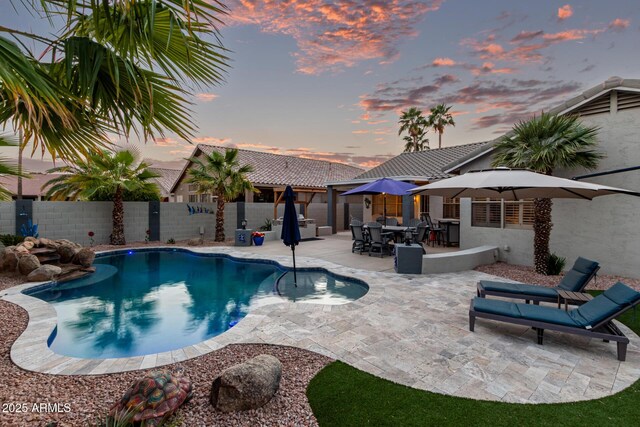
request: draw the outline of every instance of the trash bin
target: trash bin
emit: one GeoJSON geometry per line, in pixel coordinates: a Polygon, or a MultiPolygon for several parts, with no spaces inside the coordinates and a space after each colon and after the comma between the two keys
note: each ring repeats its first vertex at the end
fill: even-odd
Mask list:
{"type": "Polygon", "coordinates": [[[236,229],[235,232],[235,246],[248,246],[252,245],[252,237],[251,235],[253,231],[253,229],[236,229]]]}
{"type": "Polygon", "coordinates": [[[412,244],[408,246],[404,244],[397,244],[395,247],[395,254],[394,267],[397,273],[406,274],[422,274],[422,265],[423,247],[419,244],[412,244]]]}

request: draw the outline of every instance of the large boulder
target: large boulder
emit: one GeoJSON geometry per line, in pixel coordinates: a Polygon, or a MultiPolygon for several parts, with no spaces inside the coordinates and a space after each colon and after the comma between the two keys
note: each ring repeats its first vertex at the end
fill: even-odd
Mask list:
{"type": "Polygon", "coordinates": [[[42,265],[34,270],[27,276],[27,280],[32,282],[47,281],[51,280],[62,272],[61,268],[57,266],[45,264],[47,265],[42,265]]]}
{"type": "Polygon", "coordinates": [[[224,371],[214,380],[210,395],[210,401],[215,408],[223,412],[230,412],[247,410],[259,408],[268,403],[278,390],[282,371],[282,364],[276,357],[269,355],[260,355],[241,364],[233,366],[224,371]]]}
{"type": "Polygon", "coordinates": [[[18,263],[18,268],[19,272],[23,275],[27,275],[41,266],[41,265],[38,259],[35,255],[24,255],[19,258],[18,263]]]}
{"type": "Polygon", "coordinates": [[[21,243],[17,246],[21,246],[28,250],[30,250],[34,248],[35,244],[33,241],[25,241],[21,243]]]}
{"type": "Polygon", "coordinates": [[[54,241],[50,239],[42,238],[40,238],[38,243],[41,245],[39,246],[46,247],[55,249],[60,245],[54,241]]]}
{"type": "Polygon", "coordinates": [[[71,263],[74,258],[79,250],[73,246],[66,244],[62,244],[57,248],[57,252],[60,257],[60,263],[71,263]]]}
{"type": "Polygon", "coordinates": [[[0,258],[1,262],[1,270],[7,272],[13,272],[17,269],[18,261],[18,257],[14,250],[15,247],[8,247],[3,250],[0,258]]]}
{"type": "Polygon", "coordinates": [[[95,252],[88,248],[84,248],[77,252],[73,261],[74,263],[82,266],[83,267],[90,267],[95,259],[95,252]]]}
{"type": "Polygon", "coordinates": [[[59,239],[55,241],[55,243],[57,246],[64,245],[68,245],[78,249],[81,249],[82,247],[83,246],[75,242],[71,241],[67,239],[59,239]]]}
{"type": "Polygon", "coordinates": [[[28,236],[24,238],[24,242],[33,242],[34,244],[38,242],[38,239],[36,237],[30,236],[28,236]]]}

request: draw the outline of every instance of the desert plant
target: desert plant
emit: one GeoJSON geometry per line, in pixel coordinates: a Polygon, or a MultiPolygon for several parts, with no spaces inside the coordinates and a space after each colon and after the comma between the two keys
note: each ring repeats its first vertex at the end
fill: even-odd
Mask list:
{"type": "Polygon", "coordinates": [[[263,225],[258,228],[262,231],[271,231],[272,229],[272,223],[270,219],[265,219],[265,221],[263,225]]]}
{"type": "Polygon", "coordinates": [[[558,256],[555,253],[551,253],[548,259],[547,266],[547,275],[559,275],[564,269],[566,262],[566,258],[558,256]]]}
{"type": "Polygon", "coordinates": [[[32,220],[30,218],[27,223],[22,225],[20,229],[20,232],[23,237],[33,237],[37,238],[39,236],[38,229],[38,224],[33,224],[32,220]]]}
{"type": "Polygon", "coordinates": [[[4,235],[0,235],[0,242],[5,246],[14,246],[20,243],[24,240],[23,236],[8,234],[2,234],[4,235]]]}
{"type": "Polygon", "coordinates": [[[212,194],[217,197],[215,241],[220,242],[225,241],[224,226],[224,211],[225,203],[234,199],[245,191],[257,191],[246,176],[254,170],[251,165],[240,165],[238,158],[238,149],[227,149],[224,153],[214,150],[203,159],[194,157],[188,160],[194,163],[194,167],[189,170],[189,177],[186,182],[196,185],[198,194],[212,194]]]}
{"type": "MultiPolygon", "coordinates": [[[[594,169],[603,155],[596,150],[598,128],[583,125],[577,116],[559,116],[547,113],[543,113],[527,122],[519,122],[510,133],[501,138],[495,145],[495,154],[492,167],[504,166],[514,168],[526,168],[549,176],[557,166],[566,169],[577,168],[594,169]]],[[[548,265],[550,232],[552,227],[551,218],[552,200],[548,198],[535,198],[534,203],[534,264],[537,273],[546,274],[548,265]]]]}
{"type": "Polygon", "coordinates": [[[175,244],[176,242],[174,238],[169,238],[166,243],[169,244],[175,244]]]}

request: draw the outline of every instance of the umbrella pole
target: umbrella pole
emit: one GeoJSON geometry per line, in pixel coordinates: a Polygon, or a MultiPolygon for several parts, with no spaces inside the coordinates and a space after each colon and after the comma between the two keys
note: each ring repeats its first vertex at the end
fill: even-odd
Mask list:
{"type": "Polygon", "coordinates": [[[386,193],[383,193],[383,209],[384,225],[387,226],[386,208],[386,193]]]}
{"type": "Polygon", "coordinates": [[[293,264],[294,282],[294,286],[297,287],[297,275],[296,271],[295,254],[295,246],[293,243],[291,247],[292,248],[293,264]]]}

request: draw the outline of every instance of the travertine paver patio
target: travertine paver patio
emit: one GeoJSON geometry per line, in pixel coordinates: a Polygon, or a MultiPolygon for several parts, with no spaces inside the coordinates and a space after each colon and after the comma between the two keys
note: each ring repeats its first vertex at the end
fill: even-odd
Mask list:
{"type": "MultiPolygon", "coordinates": [[[[31,319],[27,330],[14,344],[11,355],[16,364],[26,369],[57,374],[94,374],[153,367],[195,357],[231,343],[270,343],[296,346],[334,357],[363,370],[398,383],[436,392],[479,399],[519,402],[562,402],[603,397],[627,387],[640,377],[640,357],[639,338],[625,327],[620,327],[631,339],[626,362],[617,362],[615,345],[552,332],[547,333],[544,347],[535,344],[535,335],[529,328],[479,320],[474,333],[468,331],[468,308],[477,280],[494,277],[476,271],[426,276],[412,276],[362,270],[308,257],[299,257],[298,267],[323,267],[338,274],[361,278],[370,284],[370,290],[363,298],[343,306],[325,306],[285,302],[261,307],[253,311],[228,332],[196,345],[166,353],[125,359],[87,360],[64,357],[51,352],[46,345],[46,339],[55,324],[55,312],[48,304],[16,292],[20,287],[11,289],[5,299],[27,307],[31,319]]],[[[236,251],[232,248],[203,248],[196,251],[224,253],[241,258],[269,258],[286,265],[291,265],[291,258],[283,255],[267,256],[267,250],[236,251]]]]}

